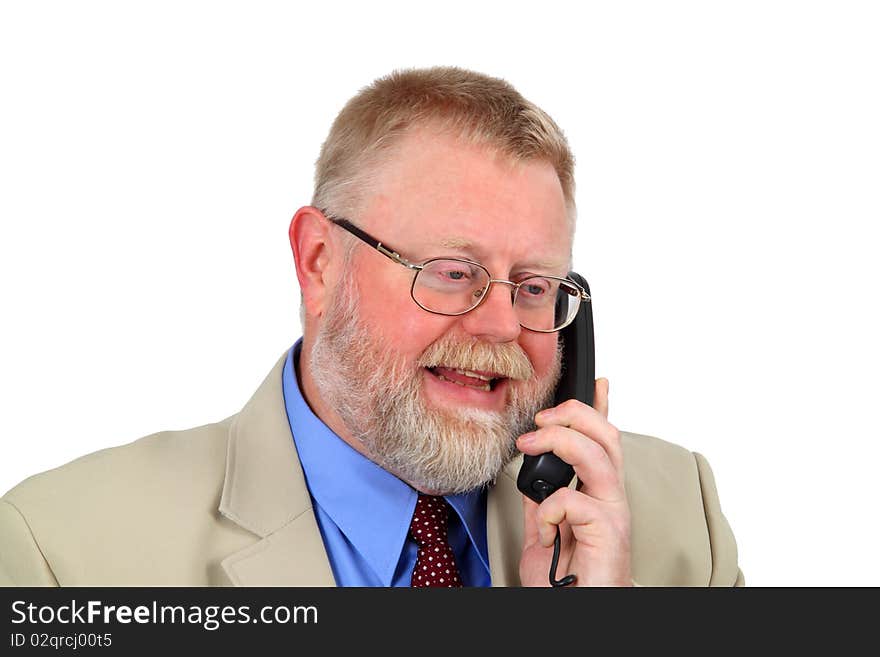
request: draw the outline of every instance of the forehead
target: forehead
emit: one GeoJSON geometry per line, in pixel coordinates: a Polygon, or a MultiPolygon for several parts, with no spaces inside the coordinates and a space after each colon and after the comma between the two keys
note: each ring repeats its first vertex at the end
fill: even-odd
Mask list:
{"type": "Polygon", "coordinates": [[[378,168],[361,216],[366,229],[412,258],[435,256],[438,248],[460,251],[473,257],[496,257],[519,261],[525,257],[564,269],[570,256],[571,232],[561,185],[552,164],[542,160],[515,161],[508,156],[483,146],[466,143],[455,137],[426,128],[405,135],[378,168]]]}

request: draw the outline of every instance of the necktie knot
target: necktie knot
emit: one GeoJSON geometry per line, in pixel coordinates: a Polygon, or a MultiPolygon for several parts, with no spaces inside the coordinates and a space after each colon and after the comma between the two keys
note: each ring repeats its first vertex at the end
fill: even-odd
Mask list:
{"type": "Polygon", "coordinates": [[[419,494],[416,507],[410,527],[410,533],[415,542],[420,546],[438,543],[446,543],[448,539],[448,511],[445,500],[441,497],[419,494]]]}
{"type": "Polygon", "coordinates": [[[444,498],[419,494],[410,529],[410,535],[418,546],[418,555],[411,582],[412,587],[460,587],[461,583],[453,552],[448,540],[448,508],[444,498]]]}

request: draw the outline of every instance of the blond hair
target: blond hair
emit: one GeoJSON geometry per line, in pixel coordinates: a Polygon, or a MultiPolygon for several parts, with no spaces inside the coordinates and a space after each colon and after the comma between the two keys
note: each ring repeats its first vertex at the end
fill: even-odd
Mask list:
{"type": "Polygon", "coordinates": [[[426,69],[399,70],[376,80],[348,101],[334,121],[316,164],[313,206],[330,209],[337,214],[356,213],[371,180],[370,174],[406,132],[413,127],[435,125],[467,142],[494,148],[516,161],[538,159],[550,162],[558,175],[572,227],[575,215],[574,186],[574,157],[562,132],[548,114],[522,96],[512,85],[501,79],[455,67],[435,67],[426,69]]]}

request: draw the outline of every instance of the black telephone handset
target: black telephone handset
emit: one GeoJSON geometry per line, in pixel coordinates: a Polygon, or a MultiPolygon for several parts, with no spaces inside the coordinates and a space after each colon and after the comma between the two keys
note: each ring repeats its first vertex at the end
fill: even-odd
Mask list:
{"type": "MultiPolygon", "coordinates": [[[[555,393],[554,406],[573,398],[592,406],[594,401],[595,357],[592,306],[591,302],[582,302],[574,321],[560,332],[563,345],[563,357],[561,377],[555,393]]],[[[535,456],[525,455],[517,480],[517,486],[522,493],[537,503],[541,502],[558,489],[569,485],[574,475],[573,468],[551,452],[535,456]]],[[[549,582],[554,586],[564,586],[574,581],[574,575],[569,575],[560,580],[554,579],[560,548],[560,539],[557,531],[549,582]]],[[[589,285],[583,277],[573,271],[568,276],[590,294],[589,285]]]]}

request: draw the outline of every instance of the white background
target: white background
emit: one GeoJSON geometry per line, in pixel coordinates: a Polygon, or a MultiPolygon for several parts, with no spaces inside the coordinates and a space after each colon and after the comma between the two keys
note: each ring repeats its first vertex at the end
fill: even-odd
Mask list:
{"type": "Polygon", "coordinates": [[[157,431],[215,421],[237,411],[298,333],[298,292],[286,232],[294,210],[310,201],[313,163],[335,113],[360,87],[395,68],[452,63],[506,78],[560,122],[576,152],[580,219],[574,260],[594,289],[598,372],[611,381],[611,420],[620,428],[659,436],[705,454],[715,471],[724,510],[738,538],[741,565],[751,585],[880,585],[877,495],[878,425],[878,240],[880,161],[880,13],[873,2],[500,2],[390,3],[153,2],[4,2],[0,11],[0,279],[2,286],[0,489],[85,453],[157,431]]]}

